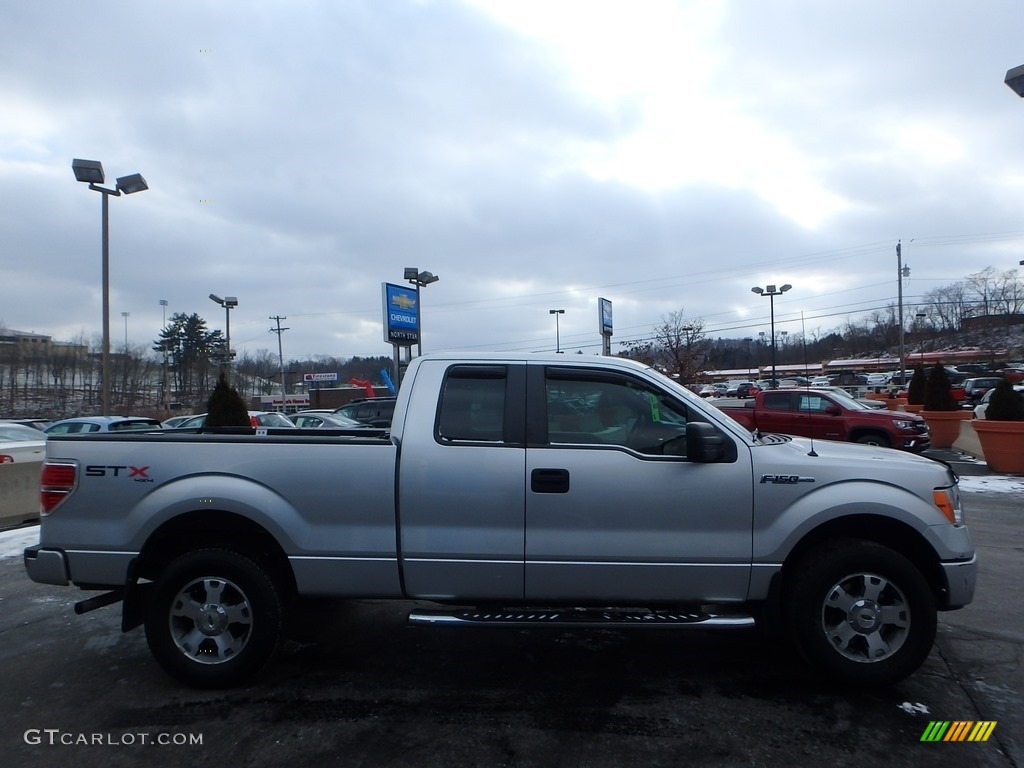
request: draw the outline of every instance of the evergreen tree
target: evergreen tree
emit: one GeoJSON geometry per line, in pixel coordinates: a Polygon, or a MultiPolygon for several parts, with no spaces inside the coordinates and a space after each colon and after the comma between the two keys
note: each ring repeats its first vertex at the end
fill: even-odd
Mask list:
{"type": "Polygon", "coordinates": [[[247,405],[236,389],[228,384],[225,373],[222,372],[207,403],[207,410],[206,427],[236,426],[250,426],[247,405]]]}

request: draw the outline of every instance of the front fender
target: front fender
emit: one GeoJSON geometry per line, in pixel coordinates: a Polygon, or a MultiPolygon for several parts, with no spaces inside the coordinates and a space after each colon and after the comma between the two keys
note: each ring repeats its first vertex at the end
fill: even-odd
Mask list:
{"type": "Polygon", "coordinates": [[[923,538],[936,552],[940,560],[952,560],[970,557],[973,549],[966,526],[952,526],[937,507],[899,486],[878,481],[853,480],[834,483],[810,490],[787,504],[784,499],[765,500],[765,495],[772,493],[780,495],[786,492],[786,486],[769,485],[760,491],[754,518],[753,557],[755,563],[782,563],[802,539],[821,526],[832,521],[853,516],[869,516],[884,517],[903,524],[923,538]]]}

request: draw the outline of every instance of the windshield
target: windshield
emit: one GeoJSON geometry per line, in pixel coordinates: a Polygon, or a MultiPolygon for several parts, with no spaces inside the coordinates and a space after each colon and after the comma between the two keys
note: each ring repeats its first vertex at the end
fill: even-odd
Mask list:
{"type": "Polygon", "coordinates": [[[870,411],[874,409],[862,403],[854,398],[847,392],[839,388],[830,387],[828,388],[814,388],[818,391],[827,391],[828,395],[839,404],[852,410],[870,411]]]}

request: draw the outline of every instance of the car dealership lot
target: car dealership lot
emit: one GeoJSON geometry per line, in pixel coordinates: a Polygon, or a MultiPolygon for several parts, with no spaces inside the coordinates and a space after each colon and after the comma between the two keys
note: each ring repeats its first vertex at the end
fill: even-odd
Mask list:
{"type": "Polygon", "coordinates": [[[537,765],[771,765],[799,760],[799,764],[918,766],[1024,765],[1024,672],[1024,621],[1017,607],[1024,570],[1020,504],[1024,481],[993,477],[977,466],[964,481],[969,518],[982,560],[976,601],[963,611],[941,614],[937,645],[922,670],[897,686],[876,691],[847,690],[821,683],[780,645],[755,632],[728,635],[674,631],[582,631],[412,628],[403,620],[412,603],[307,601],[278,662],[252,686],[226,691],[197,691],[174,684],[151,659],[141,630],[121,635],[117,605],[76,617],[72,605],[87,594],[29,582],[15,553],[23,543],[0,543],[0,666],[4,717],[0,740],[7,765],[198,765],[224,763],[269,767],[299,761],[344,765],[537,765]],[[932,720],[998,721],[989,741],[979,743],[921,743],[921,735],[932,720]]]}

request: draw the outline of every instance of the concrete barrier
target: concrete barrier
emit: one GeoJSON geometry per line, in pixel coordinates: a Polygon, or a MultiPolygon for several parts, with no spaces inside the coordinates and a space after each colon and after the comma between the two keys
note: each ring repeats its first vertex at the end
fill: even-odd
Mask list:
{"type": "Polygon", "coordinates": [[[974,428],[973,419],[961,421],[959,434],[952,447],[954,449],[980,460],[984,461],[984,456],[978,436],[974,428]]]}
{"type": "Polygon", "coordinates": [[[39,501],[39,480],[41,468],[41,461],[0,464],[0,528],[21,524],[27,520],[38,519],[39,501]]]}

